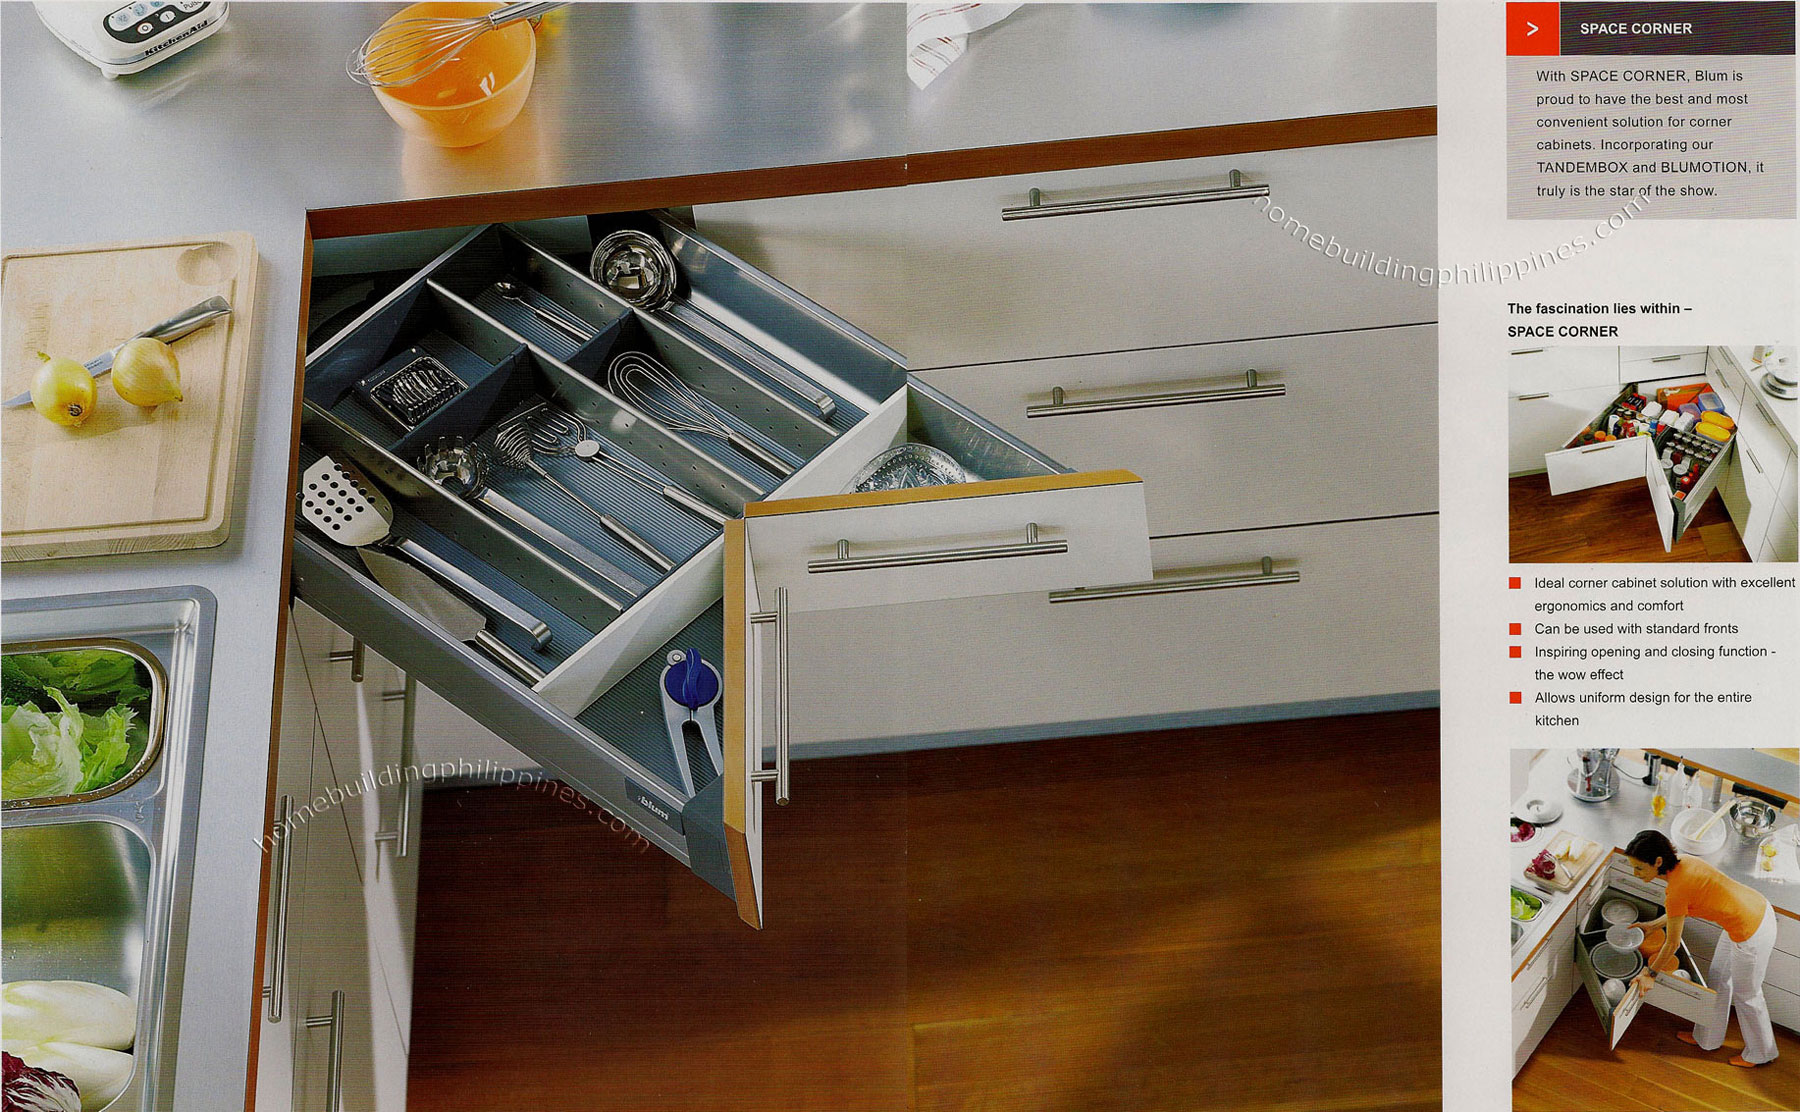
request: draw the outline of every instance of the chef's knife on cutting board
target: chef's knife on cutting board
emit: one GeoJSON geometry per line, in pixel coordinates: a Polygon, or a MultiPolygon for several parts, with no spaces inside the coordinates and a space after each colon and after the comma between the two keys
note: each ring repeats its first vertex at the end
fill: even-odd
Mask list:
{"type": "Polygon", "coordinates": [[[529,683],[535,684],[545,678],[546,673],[534,663],[504,643],[488,629],[486,617],[422,570],[407,562],[376,550],[361,548],[358,552],[370,572],[381,586],[427,621],[436,625],[451,637],[476,646],[529,683]]]}
{"type": "MultiPolygon", "coordinates": [[[[231,305],[227,299],[216,296],[207,299],[162,322],[134,335],[128,339],[153,338],[166,342],[173,342],[194,332],[231,312],[231,305]]],[[[121,343],[88,360],[84,366],[94,378],[98,379],[110,373],[121,343]]],[[[31,403],[31,392],[27,390],[0,403],[5,408],[17,408],[31,403]]]]}

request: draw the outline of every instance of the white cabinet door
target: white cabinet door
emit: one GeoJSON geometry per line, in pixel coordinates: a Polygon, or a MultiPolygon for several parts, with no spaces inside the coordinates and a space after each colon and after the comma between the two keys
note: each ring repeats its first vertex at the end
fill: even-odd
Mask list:
{"type": "Polygon", "coordinates": [[[1609,386],[1615,394],[1618,383],[1618,348],[1609,347],[1556,346],[1513,349],[1509,354],[1507,362],[1509,393],[1512,397],[1546,393],[1561,393],[1609,386]]]}
{"type": "Polygon", "coordinates": [[[1574,434],[1617,396],[1617,386],[1609,382],[1601,385],[1563,391],[1530,392],[1510,398],[1508,405],[1508,432],[1509,474],[1516,475],[1545,471],[1547,456],[1564,448],[1574,434]]]}
{"type": "MultiPolygon", "coordinates": [[[[1437,506],[1437,328],[1426,325],[942,369],[919,376],[1064,465],[1080,468],[1122,467],[1144,477],[1151,536],[1224,531],[1340,519],[1351,505],[1359,518],[1434,511],[1437,506]],[[1358,429],[1379,429],[1378,435],[1357,435],[1358,429]]],[[[1580,416],[1562,418],[1558,436],[1580,422],[1580,416]]]]}

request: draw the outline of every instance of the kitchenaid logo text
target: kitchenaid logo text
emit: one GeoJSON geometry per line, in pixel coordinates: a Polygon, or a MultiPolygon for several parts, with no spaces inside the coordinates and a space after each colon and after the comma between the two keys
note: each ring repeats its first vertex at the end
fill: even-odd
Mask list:
{"type": "Polygon", "coordinates": [[[1371,249],[1357,249],[1338,241],[1334,235],[1314,228],[1276,204],[1266,195],[1252,201],[1271,223],[1307,247],[1349,267],[1427,288],[1515,281],[1531,273],[1544,271],[1581,255],[1621,231],[1649,205],[1649,198],[1641,195],[1631,199],[1617,211],[1595,224],[1591,232],[1578,234],[1553,246],[1510,260],[1487,260],[1451,266],[1420,266],[1371,249]]]}

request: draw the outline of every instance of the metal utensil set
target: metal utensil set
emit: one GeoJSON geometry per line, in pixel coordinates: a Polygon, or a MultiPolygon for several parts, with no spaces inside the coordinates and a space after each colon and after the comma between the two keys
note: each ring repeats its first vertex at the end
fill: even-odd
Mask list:
{"type": "MultiPolygon", "coordinates": [[[[357,468],[326,455],[307,468],[301,480],[302,514],[329,539],[351,548],[378,548],[402,556],[453,586],[503,620],[523,630],[541,650],[552,639],[548,624],[441,556],[410,539],[393,539],[390,534],[394,510],[385,495],[357,468]]],[[[484,627],[458,639],[471,640],[491,656],[536,683],[545,673],[501,641],[484,627]]],[[[377,571],[381,561],[372,561],[370,570],[377,571]]]]}
{"type": "Polygon", "coordinates": [[[493,440],[497,460],[501,465],[529,471],[552,486],[599,523],[602,528],[649,563],[665,572],[673,569],[675,563],[618,519],[590,504],[578,493],[551,474],[535,457],[540,450],[534,443],[534,430],[527,414],[509,421],[498,429],[493,440]]]}

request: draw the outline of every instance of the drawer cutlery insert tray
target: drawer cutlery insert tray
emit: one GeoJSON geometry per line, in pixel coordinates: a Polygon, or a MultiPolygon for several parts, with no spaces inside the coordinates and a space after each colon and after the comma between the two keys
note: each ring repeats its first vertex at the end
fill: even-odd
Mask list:
{"type": "Polygon", "coordinates": [[[680,777],[658,686],[671,649],[697,649],[715,666],[723,665],[723,524],[762,499],[842,494],[875,455],[910,440],[942,448],[982,480],[1048,475],[1064,470],[907,375],[897,354],[661,214],[625,214],[319,242],[314,266],[335,281],[409,266],[411,276],[307,353],[300,471],[327,455],[357,470],[392,505],[391,539],[408,539],[546,623],[546,643],[488,612],[487,632],[545,674],[534,682],[499,666],[486,646],[464,642],[376,582],[353,547],[336,542],[297,513],[295,588],[308,602],[565,780],[618,814],[723,891],[734,886],[722,843],[720,786],[704,751],[687,746],[692,789],[680,777]],[[682,281],[673,306],[636,308],[588,279],[587,260],[599,238],[625,225],[659,236],[679,263],[682,281]],[[465,385],[404,429],[357,387],[373,371],[423,353],[441,361],[465,385]],[[651,381],[646,395],[617,388],[608,372],[622,356],[650,362],[692,393],[730,436],[696,432],[671,417],[672,390],[651,381]]]}

